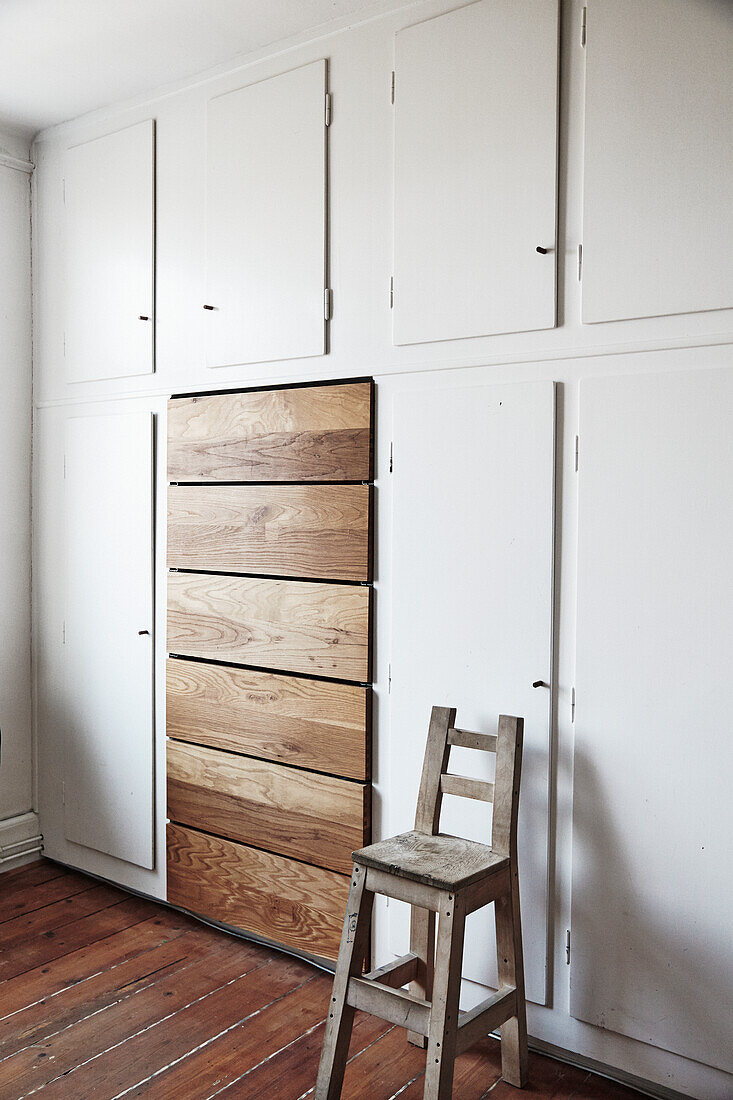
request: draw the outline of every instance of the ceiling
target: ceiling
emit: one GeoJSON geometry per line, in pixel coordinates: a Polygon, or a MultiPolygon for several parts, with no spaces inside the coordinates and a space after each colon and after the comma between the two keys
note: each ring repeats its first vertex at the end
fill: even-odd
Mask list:
{"type": "Polygon", "coordinates": [[[137,0],[0,0],[0,128],[30,137],[41,129],[96,109],[151,92],[166,85],[192,77],[218,65],[317,28],[401,6],[397,0],[137,0]]]}

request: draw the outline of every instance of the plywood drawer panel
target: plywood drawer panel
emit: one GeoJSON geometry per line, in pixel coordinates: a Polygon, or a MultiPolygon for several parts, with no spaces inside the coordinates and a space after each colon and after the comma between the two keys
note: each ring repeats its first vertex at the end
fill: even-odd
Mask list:
{"type": "Polygon", "coordinates": [[[168,491],[168,566],[174,568],[277,575],[363,582],[370,580],[369,513],[370,485],[246,485],[224,486],[171,485],[168,491]]]}
{"type": "Polygon", "coordinates": [[[369,680],[369,624],[370,590],[365,587],[283,580],[174,573],[168,576],[168,650],[173,653],[289,671],[322,675],[362,682],[369,680]]]}
{"type": "Polygon", "coordinates": [[[351,877],[325,870],[169,823],[167,829],[167,900],[200,915],[280,943],[287,947],[330,960],[337,958],[351,877]]]}
{"type": "Polygon", "coordinates": [[[309,772],[274,763],[171,740],[167,748],[168,816],[171,820],[347,874],[351,872],[351,852],[369,842],[369,790],[362,783],[309,772]]]}
{"type": "Polygon", "coordinates": [[[171,481],[196,482],[241,481],[364,481],[372,478],[371,383],[367,382],[172,399],[168,407],[168,476],[171,481]]]}
{"type": "Polygon", "coordinates": [[[369,779],[370,771],[368,728],[370,700],[368,688],[214,665],[180,659],[169,659],[167,665],[166,698],[167,733],[169,737],[361,780],[369,779]]]}

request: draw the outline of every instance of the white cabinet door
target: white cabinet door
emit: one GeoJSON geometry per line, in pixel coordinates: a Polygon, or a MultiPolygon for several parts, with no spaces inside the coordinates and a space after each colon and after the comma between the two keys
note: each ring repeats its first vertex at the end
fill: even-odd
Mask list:
{"type": "Polygon", "coordinates": [[[573,825],[571,1015],[733,1073],[733,1011],[730,978],[733,967],[733,815],[730,788],[733,760],[731,663],[733,611],[733,511],[731,507],[733,369],[582,380],[581,387],[579,454],[579,569],[573,825]]]}
{"type": "Polygon", "coordinates": [[[555,287],[558,0],[482,0],[403,30],[396,35],[395,88],[395,182],[394,343],[405,344],[547,328],[555,325],[555,287]]]}
{"type": "Polygon", "coordinates": [[[149,374],[154,368],[154,120],[148,120],[67,150],[64,167],[66,290],[65,355],[68,382],[80,382],[149,374]]]}
{"type": "Polygon", "coordinates": [[[587,17],[582,306],[584,323],[733,307],[733,204],[730,187],[733,176],[733,4],[722,0],[588,0],[587,17]]]}
{"type": "Polygon", "coordinates": [[[325,117],[326,61],[322,60],[212,99],[208,106],[207,201],[207,268],[205,310],[207,362],[210,367],[319,355],[325,352],[324,296],[326,253],[326,132],[325,117]]]}
{"type": "Polygon", "coordinates": [[[153,416],[143,412],[68,419],[66,442],[66,576],[65,649],[66,667],[64,793],[64,830],[67,840],[149,869],[153,863],[153,416]]]}
{"type": "MultiPolygon", "coordinates": [[[[550,744],[550,690],[532,683],[551,679],[554,445],[554,388],[551,381],[410,391],[394,396],[393,546],[391,680],[387,829],[393,834],[412,828],[431,705],[457,706],[460,727],[494,733],[499,712],[524,716],[525,732],[519,822],[520,884],[528,998],[543,1004],[546,998],[547,904],[550,744]]],[[[493,905],[468,919],[463,974],[476,982],[497,986],[493,905]]],[[[465,798],[445,797],[441,826],[444,831],[484,842],[490,839],[491,807],[465,798]]],[[[451,771],[492,779],[493,755],[463,749],[451,753],[451,771]]],[[[396,955],[407,949],[407,907],[390,901],[390,941],[396,955]]]]}

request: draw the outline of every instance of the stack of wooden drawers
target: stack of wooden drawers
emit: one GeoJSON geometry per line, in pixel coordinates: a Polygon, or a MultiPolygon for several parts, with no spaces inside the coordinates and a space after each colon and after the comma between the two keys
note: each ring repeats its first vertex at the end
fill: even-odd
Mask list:
{"type": "Polygon", "coordinates": [[[167,670],[168,900],[191,911],[323,960],[336,959],[350,879],[351,851],[370,841],[370,730],[373,426],[373,382],[367,381],[171,399],[168,412],[168,665],[167,670]]]}

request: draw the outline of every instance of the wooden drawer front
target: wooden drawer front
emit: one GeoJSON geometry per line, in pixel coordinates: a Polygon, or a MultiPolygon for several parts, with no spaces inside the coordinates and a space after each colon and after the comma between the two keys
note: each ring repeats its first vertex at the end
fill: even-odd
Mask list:
{"type": "Polygon", "coordinates": [[[167,748],[168,816],[171,820],[347,874],[352,870],[351,852],[369,842],[369,817],[368,790],[363,784],[186,743],[169,741],[167,748]]]}
{"type": "Polygon", "coordinates": [[[179,659],[169,659],[167,663],[166,698],[167,732],[169,737],[360,780],[369,779],[368,725],[370,700],[368,688],[207,664],[179,659]]]}
{"type": "Polygon", "coordinates": [[[200,915],[266,938],[290,948],[333,961],[337,958],[351,878],[176,825],[167,826],[167,900],[200,915]]]}
{"type": "Polygon", "coordinates": [[[371,382],[172,399],[168,405],[168,480],[188,482],[245,481],[366,481],[372,479],[371,382]]]}
{"type": "Polygon", "coordinates": [[[311,673],[362,682],[369,680],[369,589],[364,587],[282,580],[174,573],[168,575],[168,650],[173,653],[289,671],[311,673]]]}
{"type": "Polygon", "coordinates": [[[174,568],[277,575],[363,582],[370,580],[369,528],[369,485],[327,485],[211,486],[171,485],[168,491],[168,567],[174,568]]]}

